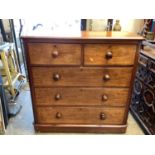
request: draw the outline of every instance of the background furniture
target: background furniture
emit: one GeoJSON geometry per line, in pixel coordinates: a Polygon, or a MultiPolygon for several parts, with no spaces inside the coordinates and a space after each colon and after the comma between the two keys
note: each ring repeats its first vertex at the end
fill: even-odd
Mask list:
{"type": "Polygon", "coordinates": [[[2,78],[0,74],[0,132],[1,134],[5,133],[5,130],[8,124],[9,118],[9,117],[8,102],[6,97],[4,88],[3,87],[2,78]]]}
{"type": "Polygon", "coordinates": [[[146,134],[155,134],[155,49],[154,49],[147,47],[143,47],[145,48],[141,51],[138,62],[138,66],[137,70],[136,77],[134,84],[134,89],[132,97],[132,103],[130,108],[133,115],[139,123],[146,134]]]}
{"type": "Polygon", "coordinates": [[[0,69],[0,73],[2,76],[3,83],[2,83],[4,88],[9,91],[6,92],[9,92],[7,96],[8,100],[9,110],[9,115],[11,116],[15,116],[21,109],[21,105],[17,104],[15,100],[20,91],[20,89],[22,85],[25,80],[25,76],[22,75],[20,71],[19,67],[15,50],[14,44],[12,43],[4,43],[4,44],[0,46],[0,60],[1,64],[0,69]]]}
{"type": "Polygon", "coordinates": [[[32,31],[32,34],[26,34],[22,36],[26,54],[28,67],[32,100],[34,116],[34,126],[36,131],[69,132],[97,132],[120,133],[125,132],[127,125],[127,121],[129,106],[135,67],[142,37],[126,33],[102,32],[79,32],[79,35],[53,36],[39,36],[39,32],[36,37],[32,31]]]}
{"type": "Polygon", "coordinates": [[[19,90],[20,85],[21,84],[17,85],[17,81],[22,82],[22,81],[24,78],[20,72],[20,71],[16,55],[14,48],[14,44],[12,43],[4,43],[4,44],[0,46],[0,60],[2,64],[0,72],[3,77],[3,84],[9,91],[13,99],[14,98],[15,98],[19,90]]]}
{"type": "Polygon", "coordinates": [[[3,134],[5,132],[4,121],[2,108],[1,97],[0,100],[0,134],[3,134]]]}
{"type": "Polygon", "coordinates": [[[23,26],[22,20],[20,19],[0,19],[0,30],[1,30],[4,42],[14,43],[16,55],[19,66],[19,70],[24,74],[25,74],[25,59],[23,51],[21,42],[20,37],[23,26]]]}

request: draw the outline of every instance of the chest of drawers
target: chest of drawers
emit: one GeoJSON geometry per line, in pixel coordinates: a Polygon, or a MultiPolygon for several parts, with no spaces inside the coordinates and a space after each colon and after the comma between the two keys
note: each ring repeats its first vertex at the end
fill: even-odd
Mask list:
{"type": "Polygon", "coordinates": [[[45,36],[34,36],[26,35],[22,37],[24,45],[27,61],[31,92],[34,117],[34,126],[36,131],[45,132],[79,132],[114,133],[121,133],[125,132],[127,125],[127,119],[135,67],[140,44],[142,39],[141,37],[124,33],[88,32],[81,32],[81,35],[77,37],[63,36],[59,37],[45,36]]]}

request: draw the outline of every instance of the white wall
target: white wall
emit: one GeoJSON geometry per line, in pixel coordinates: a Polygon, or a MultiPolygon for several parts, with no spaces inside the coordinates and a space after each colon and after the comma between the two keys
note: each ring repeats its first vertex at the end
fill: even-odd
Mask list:
{"type": "MultiPolygon", "coordinates": [[[[36,20],[33,19],[29,20],[24,20],[27,27],[30,27],[32,30],[32,26],[36,25],[38,23],[42,23],[42,21],[45,25],[46,26],[54,26],[58,24],[59,25],[64,25],[68,22],[69,24],[73,25],[73,22],[74,24],[79,30],[80,28],[80,27],[79,23],[80,19],[76,20],[58,20],[60,19],[54,20],[49,20],[51,19],[45,20],[36,20]],[[76,21],[76,23],[75,25],[74,21],[76,21]]],[[[120,19],[119,18],[122,29],[122,31],[134,32],[135,33],[139,32],[143,26],[144,22],[144,20],[142,19],[120,19]]],[[[87,30],[102,31],[104,31],[107,23],[107,19],[88,19],[87,22],[87,30]]],[[[9,23],[7,19],[5,19],[3,20],[6,30],[9,31],[9,23]]],[[[114,19],[113,24],[114,26],[115,20],[115,19],[114,19]]]]}
{"type": "Polygon", "coordinates": [[[120,23],[122,28],[122,31],[125,31],[137,33],[142,29],[144,22],[144,20],[142,19],[120,19],[120,23]]]}
{"type": "MultiPolygon", "coordinates": [[[[144,20],[142,19],[120,19],[119,18],[122,29],[121,31],[133,32],[135,33],[139,32],[142,28],[144,23],[144,20]]],[[[107,19],[88,19],[87,22],[87,30],[102,31],[106,30],[105,29],[105,24],[107,23],[107,19]]],[[[113,25],[115,24],[115,20],[114,18],[113,25]]]]}
{"type": "MultiPolygon", "coordinates": [[[[36,20],[28,19],[23,19],[24,29],[24,30],[27,35],[30,31],[31,34],[32,32],[33,27],[37,25],[37,24],[41,24],[43,25],[37,28],[39,29],[36,29],[34,33],[38,33],[38,30],[40,34],[43,33],[47,34],[46,33],[50,34],[51,31],[54,31],[58,33],[67,33],[65,34],[72,32],[78,31],[80,32],[81,25],[79,24],[81,24],[80,19],[34,19],[36,20]]],[[[54,32],[51,33],[54,34],[54,32]]]]}
{"type": "Polygon", "coordinates": [[[102,31],[106,30],[107,24],[107,19],[88,19],[87,22],[87,30],[98,31],[102,31]]]}
{"type": "Polygon", "coordinates": [[[4,28],[6,32],[10,32],[10,26],[9,19],[3,19],[4,28]]]}

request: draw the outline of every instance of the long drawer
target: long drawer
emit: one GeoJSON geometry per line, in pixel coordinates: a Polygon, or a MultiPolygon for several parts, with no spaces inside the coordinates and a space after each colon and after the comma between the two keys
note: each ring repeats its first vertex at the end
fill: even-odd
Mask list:
{"type": "Polygon", "coordinates": [[[38,122],[36,123],[51,124],[49,123],[60,124],[97,124],[114,124],[119,125],[123,123],[124,116],[125,112],[125,108],[101,108],[92,107],[94,108],[88,107],[47,107],[37,107],[37,114],[38,122]]]}
{"type": "Polygon", "coordinates": [[[80,106],[89,105],[95,105],[118,106],[125,106],[127,102],[129,90],[128,88],[80,88],[70,87],[66,89],[66,88],[59,87],[61,88],[54,87],[56,88],[35,88],[36,105],[57,105],[55,106],[64,105],[68,106],[75,105],[82,105],[80,106]]]}
{"type": "Polygon", "coordinates": [[[126,45],[112,44],[114,45],[108,44],[86,44],[84,47],[84,64],[87,65],[132,65],[134,64],[136,49],[136,45],[126,45]]]}
{"type": "Polygon", "coordinates": [[[129,87],[133,68],[131,67],[111,67],[106,68],[100,67],[92,67],[94,68],[88,67],[47,67],[32,67],[32,75],[34,86],[104,86],[129,87]]]}
{"type": "Polygon", "coordinates": [[[41,65],[77,65],[81,64],[81,45],[79,44],[60,44],[42,43],[29,43],[28,46],[29,54],[30,64],[41,65]]]}

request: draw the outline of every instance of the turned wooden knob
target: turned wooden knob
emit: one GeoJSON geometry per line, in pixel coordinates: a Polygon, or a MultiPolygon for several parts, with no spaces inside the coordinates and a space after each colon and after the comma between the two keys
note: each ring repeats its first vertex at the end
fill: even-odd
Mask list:
{"type": "Polygon", "coordinates": [[[61,93],[60,95],[59,93],[55,95],[55,100],[60,100],[61,98],[61,93]]]}
{"type": "Polygon", "coordinates": [[[108,100],[108,96],[107,95],[103,95],[102,97],[102,101],[107,101],[108,100]]]}
{"type": "Polygon", "coordinates": [[[54,73],[56,74],[53,74],[53,78],[56,82],[57,81],[60,79],[60,75],[58,73],[54,73]]]}
{"type": "Polygon", "coordinates": [[[61,117],[62,119],[62,113],[58,112],[56,114],[56,118],[60,119],[61,117]]]}
{"type": "Polygon", "coordinates": [[[59,52],[56,50],[52,52],[52,57],[55,58],[59,56],[59,52]]]}
{"type": "Polygon", "coordinates": [[[106,74],[104,76],[104,80],[106,81],[110,80],[110,75],[106,74]]]}
{"type": "Polygon", "coordinates": [[[108,51],[105,56],[107,60],[108,59],[111,59],[112,57],[112,52],[110,51],[108,51]]]}
{"type": "Polygon", "coordinates": [[[106,119],[106,115],[102,112],[100,114],[100,118],[101,120],[105,120],[106,119]]]}

